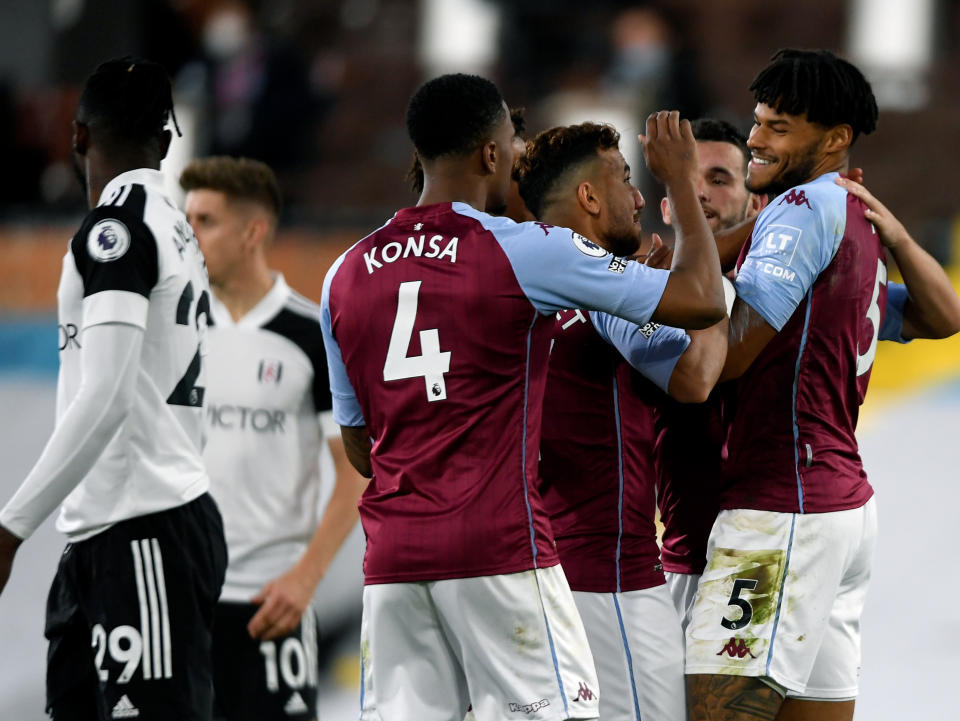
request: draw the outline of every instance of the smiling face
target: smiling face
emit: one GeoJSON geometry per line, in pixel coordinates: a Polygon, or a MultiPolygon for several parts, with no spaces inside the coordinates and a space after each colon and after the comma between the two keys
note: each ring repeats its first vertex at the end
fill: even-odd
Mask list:
{"type": "Polygon", "coordinates": [[[745,185],[745,157],[740,148],[732,143],[719,141],[697,141],[699,164],[698,196],[709,225],[713,232],[731,227],[742,221],[746,217],[750,194],[745,185]]]}
{"type": "Polygon", "coordinates": [[[599,240],[614,255],[623,257],[632,256],[638,251],[641,243],[641,213],[646,201],[631,181],[630,168],[618,148],[611,148],[599,152],[599,160],[594,163],[593,180],[597,184],[602,205],[602,236],[599,240]]]}
{"type": "Polygon", "coordinates": [[[753,156],[748,165],[746,185],[751,192],[777,195],[795,186],[812,180],[821,161],[821,148],[826,129],[819,124],[808,121],[805,115],[792,115],[778,112],[766,103],[758,103],[754,111],[754,124],[747,142],[753,156]]]}

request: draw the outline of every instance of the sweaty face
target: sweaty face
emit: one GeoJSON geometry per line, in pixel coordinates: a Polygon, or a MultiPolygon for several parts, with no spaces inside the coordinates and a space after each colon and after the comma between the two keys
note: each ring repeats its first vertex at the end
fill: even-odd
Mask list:
{"type": "Polygon", "coordinates": [[[197,189],[187,192],[185,207],[185,214],[197,237],[199,245],[205,259],[211,284],[222,285],[228,282],[233,272],[243,261],[244,255],[242,241],[244,229],[243,216],[232,208],[226,195],[219,191],[204,189],[197,189]]]}
{"type": "Polygon", "coordinates": [[[698,195],[710,228],[714,232],[734,226],[745,219],[750,196],[745,184],[745,158],[740,148],[730,142],[712,141],[698,141],[699,172],[698,195]]]}
{"type": "Polygon", "coordinates": [[[645,202],[639,190],[632,184],[629,166],[618,149],[613,148],[600,152],[600,161],[595,165],[596,181],[599,189],[603,206],[602,237],[598,239],[606,248],[616,256],[625,257],[635,255],[641,245],[641,214],[645,202]]]}
{"type": "Polygon", "coordinates": [[[758,103],[754,112],[754,124],[747,142],[753,156],[748,165],[746,184],[751,192],[777,195],[796,185],[810,181],[821,159],[820,148],[825,131],[823,127],[806,119],[806,115],[791,115],[779,112],[764,103],[758,103]]]}

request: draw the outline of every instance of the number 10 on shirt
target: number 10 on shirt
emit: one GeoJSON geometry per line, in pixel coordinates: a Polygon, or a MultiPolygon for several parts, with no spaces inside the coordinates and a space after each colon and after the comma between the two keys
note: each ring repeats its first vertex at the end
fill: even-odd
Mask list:
{"type": "Polygon", "coordinates": [[[440,350],[438,330],[436,328],[419,331],[421,355],[415,356],[407,356],[416,318],[421,281],[408,281],[400,284],[398,294],[398,305],[383,371],[384,382],[420,377],[424,378],[427,398],[429,402],[439,401],[447,398],[444,374],[449,372],[451,352],[440,350]]]}

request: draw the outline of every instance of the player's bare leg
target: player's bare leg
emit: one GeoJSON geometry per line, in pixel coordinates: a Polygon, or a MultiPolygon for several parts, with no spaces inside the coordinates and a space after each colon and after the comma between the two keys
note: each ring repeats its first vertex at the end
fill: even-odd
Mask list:
{"type": "Polygon", "coordinates": [[[776,721],[849,721],[853,720],[855,700],[841,701],[816,701],[794,698],[787,698],[776,717],[776,721]]]}
{"type": "Polygon", "coordinates": [[[772,688],[754,677],[737,676],[716,674],[691,674],[686,677],[687,687],[688,715],[689,721],[773,721],[778,718],[777,713],[783,703],[783,698],[772,688]]]}

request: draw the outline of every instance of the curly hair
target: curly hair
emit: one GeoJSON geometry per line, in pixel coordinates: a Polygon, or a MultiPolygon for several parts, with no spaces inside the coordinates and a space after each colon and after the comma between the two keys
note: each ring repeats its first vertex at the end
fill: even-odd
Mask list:
{"type": "Polygon", "coordinates": [[[848,123],[853,131],[853,141],[861,134],[869,134],[876,128],[878,117],[877,103],[870,84],[855,66],[826,50],[780,49],[772,56],[770,64],[760,71],[749,87],[756,102],[768,105],[778,112],[793,115],[806,114],[807,120],[829,127],[848,123]]]}
{"type": "Polygon", "coordinates": [[[467,154],[481,145],[489,136],[492,129],[505,115],[502,96],[496,86],[491,81],[475,75],[449,74],[432,79],[420,87],[410,100],[406,115],[407,130],[421,160],[429,160],[445,155],[467,154]]]}
{"type": "Polygon", "coordinates": [[[612,125],[586,122],[576,125],[551,128],[540,133],[531,141],[527,142],[526,153],[517,162],[514,168],[514,176],[518,182],[520,195],[530,211],[538,218],[548,203],[547,199],[562,179],[583,162],[596,158],[601,151],[619,147],[620,134],[612,125]]]}

